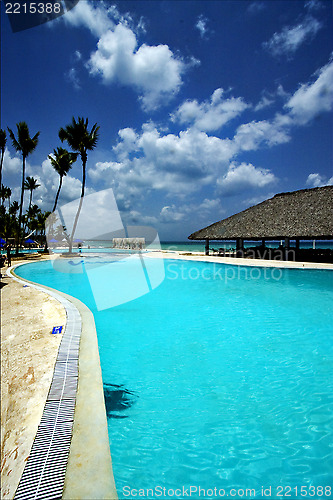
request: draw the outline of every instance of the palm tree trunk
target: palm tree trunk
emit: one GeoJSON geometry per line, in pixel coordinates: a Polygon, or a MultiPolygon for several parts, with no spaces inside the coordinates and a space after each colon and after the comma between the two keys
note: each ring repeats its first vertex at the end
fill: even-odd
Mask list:
{"type": "Polygon", "coordinates": [[[60,192],[62,185],[63,178],[64,177],[60,176],[60,181],[58,189],[55,200],[54,205],[52,211],[53,213],[56,209],[56,208],[60,192]]]}
{"type": "Polygon", "coordinates": [[[1,153],[0,171],[0,188],[2,185],[2,170],[3,164],[4,154],[4,150],[2,150],[1,153]]]}
{"type": "Polygon", "coordinates": [[[82,181],[82,185],[81,196],[77,212],[75,218],[71,235],[70,239],[69,252],[70,253],[72,253],[73,241],[79,217],[82,206],[84,195],[85,189],[86,171],[86,167],[87,157],[86,153],[82,153],[81,155],[82,161],[83,174],[82,181]]]}
{"type": "MultiPolygon", "coordinates": [[[[30,197],[29,202],[28,213],[30,212],[31,204],[32,204],[32,200],[33,190],[30,190],[30,197]]],[[[23,229],[23,237],[26,230],[28,224],[28,220],[26,217],[25,223],[23,229]]]]}
{"type": "Polygon", "coordinates": [[[18,255],[19,251],[19,246],[21,239],[21,224],[22,214],[24,195],[24,190],[25,170],[25,160],[26,158],[24,154],[23,157],[23,161],[22,180],[21,193],[20,206],[18,224],[18,231],[16,247],[16,255],[18,255]]]}
{"type": "MultiPolygon", "coordinates": [[[[62,185],[63,177],[64,176],[60,176],[60,180],[58,189],[57,191],[55,200],[54,205],[52,211],[53,212],[55,212],[58,200],[62,185]]],[[[48,249],[48,245],[47,238],[45,238],[45,242],[44,251],[46,253],[48,249]]]]}

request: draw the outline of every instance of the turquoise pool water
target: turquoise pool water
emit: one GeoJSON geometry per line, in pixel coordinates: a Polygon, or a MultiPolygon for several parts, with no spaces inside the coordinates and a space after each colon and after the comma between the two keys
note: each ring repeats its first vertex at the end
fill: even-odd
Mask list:
{"type": "MultiPolygon", "coordinates": [[[[62,272],[56,271],[49,262],[34,263],[17,268],[18,276],[52,287],[79,298],[91,308],[94,314],[97,328],[115,480],[120,498],[133,498],[138,495],[153,498],[192,498],[232,496],[236,498],[332,498],[333,444],[333,302],[332,271],[263,269],[169,260],[165,261],[166,278],[158,288],[132,301],[113,308],[98,311],[90,288],[89,271],[97,262],[86,260],[79,265],[65,265],[62,272]],[[245,495],[246,489],[254,490],[256,495],[245,495]]],[[[124,272],[131,284],[131,278],[124,261],[124,272]]],[[[110,284],[115,279],[109,269],[110,284]]]]}

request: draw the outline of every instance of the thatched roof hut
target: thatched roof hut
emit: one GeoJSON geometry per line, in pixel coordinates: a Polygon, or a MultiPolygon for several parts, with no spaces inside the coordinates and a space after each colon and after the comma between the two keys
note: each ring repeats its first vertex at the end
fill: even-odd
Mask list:
{"type": "Polygon", "coordinates": [[[285,239],[333,239],[333,186],[327,186],[278,194],[272,198],[193,233],[188,238],[192,240],[230,240],[245,239],[249,240],[262,239],[272,239],[276,240],[285,239]]]}

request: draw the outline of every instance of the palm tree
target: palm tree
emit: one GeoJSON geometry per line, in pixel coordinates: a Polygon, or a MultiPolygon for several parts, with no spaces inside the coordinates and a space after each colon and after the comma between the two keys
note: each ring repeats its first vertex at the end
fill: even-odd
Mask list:
{"type": "Polygon", "coordinates": [[[7,141],[6,135],[6,131],[2,129],[0,129],[0,148],[1,152],[0,169],[0,187],[2,184],[1,185],[2,180],[2,169],[4,156],[6,143],[7,141]]]}
{"type": "Polygon", "coordinates": [[[18,224],[18,236],[16,246],[16,254],[18,254],[20,240],[23,235],[21,235],[21,226],[24,192],[25,170],[25,165],[27,156],[33,152],[37,146],[40,132],[37,132],[31,139],[29,131],[28,126],[25,122],[20,122],[16,125],[17,127],[17,140],[12,130],[8,128],[9,134],[11,138],[13,146],[17,152],[21,152],[23,161],[22,176],[21,194],[19,215],[18,224]]]}
{"type": "Polygon", "coordinates": [[[83,169],[81,196],[77,212],[75,218],[69,244],[69,253],[73,252],[72,251],[73,240],[78,220],[82,205],[85,189],[86,172],[87,152],[92,150],[96,147],[98,139],[98,131],[100,127],[94,124],[90,132],[88,129],[88,118],[85,120],[81,117],[79,117],[77,122],[73,116],[72,123],[68,125],[64,128],[60,128],[59,133],[59,137],[62,142],[66,140],[70,147],[75,151],[79,153],[82,161],[82,171],[83,169]]]}
{"type": "Polygon", "coordinates": [[[54,157],[50,155],[48,157],[50,160],[53,167],[60,176],[59,186],[57,192],[52,212],[56,210],[57,203],[62,185],[63,177],[67,175],[73,164],[77,160],[78,153],[69,152],[65,149],[60,147],[54,150],[54,157]]]}
{"type": "Polygon", "coordinates": [[[36,229],[37,229],[36,224],[37,218],[40,213],[41,213],[41,209],[37,206],[39,205],[30,205],[29,209],[27,210],[26,217],[26,224],[27,224],[30,231],[36,229]]]}
{"type": "MultiPolygon", "coordinates": [[[[0,193],[1,205],[4,205],[5,201],[9,196],[9,194],[8,190],[11,189],[3,185],[1,185],[0,189],[0,193]]],[[[11,190],[10,193],[11,195],[11,190]]]]}
{"type": "Polygon", "coordinates": [[[11,205],[10,200],[12,194],[12,190],[8,187],[7,188],[7,193],[6,191],[8,202],[8,210],[10,206],[11,205]]]}
{"type": "Polygon", "coordinates": [[[45,212],[39,213],[37,216],[38,227],[37,228],[37,232],[39,231],[40,244],[42,244],[45,236],[45,224],[48,217],[50,216],[51,212],[47,211],[45,212]]]}
{"type": "Polygon", "coordinates": [[[15,201],[10,205],[9,212],[11,215],[15,215],[16,217],[16,214],[19,209],[19,205],[17,201],[15,201]]]}
{"type": "Polygon", "coordinates": [[[32,202],[33,191],[39,187],[40,187],[40,183],[39,185],[37,179],[28,176],[26,179],[26,181],[24,183],[24,189],[28,191],[30,191],[29,208],[30,209],[32,202]]]}

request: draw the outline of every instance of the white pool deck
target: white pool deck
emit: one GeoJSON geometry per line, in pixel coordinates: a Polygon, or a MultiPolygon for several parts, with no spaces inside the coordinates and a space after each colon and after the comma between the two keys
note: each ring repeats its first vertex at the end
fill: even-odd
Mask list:
{"type": "Polygon", "coordinates": [[[315,263],[291,261],[273,260],[253,259],[247,258],[225,257],[214,255],[207,256],[199,252],[187,252],[163,250],[159,251],[150,252],[146,255],[152,258],[157,258],[187,260],[227,264],[238,266],[267,267],[297,269],[314,269],[333,270],[333,264],[325,263],[315,263]]]}

